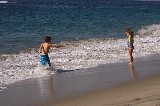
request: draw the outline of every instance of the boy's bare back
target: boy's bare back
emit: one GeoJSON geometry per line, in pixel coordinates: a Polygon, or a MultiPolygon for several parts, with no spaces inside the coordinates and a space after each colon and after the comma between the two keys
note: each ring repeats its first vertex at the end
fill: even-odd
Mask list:
{"type": "Polygon", "coordinates": [[[52,44],[48,43],[44,42],[46,43],[43,43],[41,44],[39,52],[42,54],[48,55],[49,51],[50,48],[52,44]]]}

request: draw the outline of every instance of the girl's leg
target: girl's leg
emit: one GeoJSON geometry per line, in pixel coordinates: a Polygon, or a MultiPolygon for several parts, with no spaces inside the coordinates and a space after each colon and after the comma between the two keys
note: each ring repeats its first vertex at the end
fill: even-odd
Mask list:
{"type": "Polygon", "coordinates": [[[133,49],[132,48],[128,48],[128,51],[130,60],[130,64],[134,63],[133,62],[133,55],[132,57],[133,49]]]}

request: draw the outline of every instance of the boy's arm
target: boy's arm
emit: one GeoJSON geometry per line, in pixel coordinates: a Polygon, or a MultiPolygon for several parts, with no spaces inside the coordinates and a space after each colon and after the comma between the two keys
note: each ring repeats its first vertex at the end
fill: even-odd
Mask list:
{"type": "Polygon", "coordinates": [[[51,44],[51,47],[59,48],[64,47],[64,45],[56,44],[51,44]]]}
{"type": "Polygon", "coordinates": [[[41,44],[38,51],[35,52],[41,53],[42,48],[43,48],[42,44],[41,44]]]}

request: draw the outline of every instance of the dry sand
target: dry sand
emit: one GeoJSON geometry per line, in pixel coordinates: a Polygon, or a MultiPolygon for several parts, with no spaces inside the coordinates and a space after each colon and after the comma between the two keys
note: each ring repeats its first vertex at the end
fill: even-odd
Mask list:
{"type": "Polygon", "coordinates": [[[103,90],[92,93],[79,97],[72,99],[66,100],[56,104],[50,106],[160,106],[160,77],[153,77],[155,78],[151,78],[144,80],[143,80],[136,82],[131,83],[127,85],[110,89],[103,90]]]}

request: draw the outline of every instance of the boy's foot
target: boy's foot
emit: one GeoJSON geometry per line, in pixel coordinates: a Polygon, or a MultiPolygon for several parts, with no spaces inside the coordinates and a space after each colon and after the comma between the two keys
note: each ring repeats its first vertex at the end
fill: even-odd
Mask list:
{"type": "Polygon", "coordinates": [[[133,64],[133,62],[129,62],[129,64],[133,64]]]}

